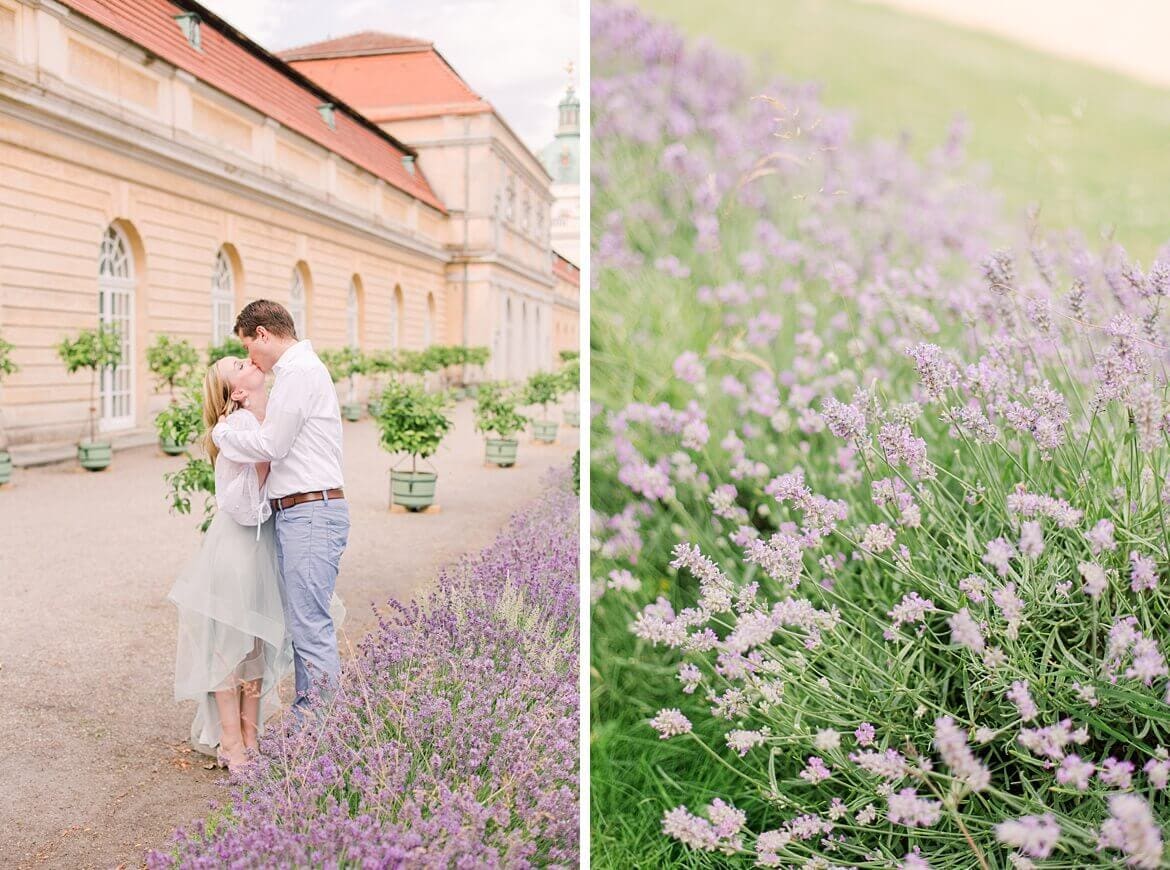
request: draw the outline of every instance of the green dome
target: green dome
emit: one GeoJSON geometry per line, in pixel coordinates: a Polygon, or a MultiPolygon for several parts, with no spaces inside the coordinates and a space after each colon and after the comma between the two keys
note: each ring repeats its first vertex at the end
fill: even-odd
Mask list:
{"type": "Polygon", "coordinates": [[[555,140],[544,147],[540,155],[541,162],[556,183],[579,183],[579,167],[580,129],[579,118],[580,104],[570,84],[558,107],[559,111],[559,122],[555,140]]]}

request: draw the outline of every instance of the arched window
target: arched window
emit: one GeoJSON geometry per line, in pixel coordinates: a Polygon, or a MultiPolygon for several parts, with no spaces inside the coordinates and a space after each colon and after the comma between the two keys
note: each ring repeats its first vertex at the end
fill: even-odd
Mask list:
{"type": "Polygon", "coordinates": [[[507,180],[505,198],[505,219],[510,222],[515,219],[515,203],[516,197],[515,184],[515,180],[513,176],[509,175],[507,180]]]}
{"type": "Polygon", "coordinates": [[[435,314],[435,299],[433,293],[428,293],[426,301],[426,315],[424,325],[424,347],[430,346],[434,340],[435,314]]]}
{"type": "Polygon", "coordinates": [[[390,315],[390,346],[393,351],[402,348],[402,333],[404,318],[404,296],[401,287],[396,285],[394,291],[390,315]]]}
{"type": "Polygon", "coordinates": [[[100,391],[101,425],[103,429],[125,428],[133,425],[134,344],[133,339],[135,274],[133,256],[128,240],[120,228],[112,224],[106,230],[100,245],[98,273],[99,297],[99,323],[118,331],[121,337],[122,362],[112,370],[102,370],[100,391]]]}
{"type": "Polygon", "coordinates": [[[360,347],[361,305],[361,295],[359,291],[360,283],[360,278],[356,275],[352,277],[348,289],[347,304],[347,342],[349,346],[356,349],[360,347]]]}
{"type": "Polygon", "coordinates": [[[289,297],[289,311],[292,316],[298,340],[304,340],[307,336],[308,291],[306,277],[307,269],[302,262],[293,268],[289,297]]]}
{"type": "Polygon", "coordinates": [[[221,247],[216,256],[211,283],[212,311],[212,344],[219,345],[233,332],[235,301],[235,283],[232,265],[226,251],[221,247]]]}
{"type": "Polygon", "coordinates": [[[529,229],[531,220],[531,208],[530,199],[526,190],[522,198],[523,203],[522,208],[521,227],[526,233],[529,229]]]}

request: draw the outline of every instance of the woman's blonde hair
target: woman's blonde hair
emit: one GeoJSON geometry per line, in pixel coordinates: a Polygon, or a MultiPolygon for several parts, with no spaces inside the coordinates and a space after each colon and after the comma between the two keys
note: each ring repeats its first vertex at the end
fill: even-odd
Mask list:
{"type": "Polygon", "coordinates": [[[205,376],[203,391],[203,418],[205,429],[203,440],[203,446],[210,462],[214,465],[219,451],[212,438],[212,431],[219,421],[221,416],[228,416],[241,406],[231,398],[231,388],[228,381],[219,374],[218,361],[210,365],[205,376]]]}

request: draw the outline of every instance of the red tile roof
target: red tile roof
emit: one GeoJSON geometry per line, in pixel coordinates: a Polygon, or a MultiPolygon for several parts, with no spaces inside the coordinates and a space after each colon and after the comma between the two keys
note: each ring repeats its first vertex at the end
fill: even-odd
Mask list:
{"type": "MultiPolygon", "coordinates": [[[[406,37],[372,31],[363,32],[294,48],[280,54],[283,59],[330,91],[338,94],[372,121],[381,123],[438,116],[492,113],[525,150],[529,150],[489,102],[470,87],[431,43],[406,37]]],[[[539,158],[533,155],[537,170],[551,179],[539,158]]]]}
{"type": "Polygon", "coordinates": [[[493,111],[492,105],[469,86],[430,43],[409,44],[407,38],[367,32],[308,46],[281,53],[294,67],[327,89],[340,95],[373,121],[386,121],[443,114],[470,114],[493,111]]]}
{"type": "Polygon", "coordinates": [[[579,287],[580,275],[580,271],[579,267],[557,252],[553,250],[553,270],[556,275],[564,279],[579,287]]]}
{"type": "Polygon", "coordinates": [[[413,175],[403,166],[402,155],[416,153],[321,87],[192,0],[62,0],[67,6],[236,99],[368,171],[419,200],[441,210],[446,211],[417,164],[413,175]],[[201,29],[202,52],[191,48],[173,16],[190,11],[198,14],[204,25],[201,29]],[[322,119],[317,107],[326,101],[334,104],[336,130],[331,130],[322,119]]]}
{"type": "Polygon", "coordinates": [[[414,51],[431,48],[433,43],[412,37],[395,35],[377,31],[363,31],[357,33],[298,46],[277,53],[285,61],[331,57],[358,56],[405,51],[414,51]]]}

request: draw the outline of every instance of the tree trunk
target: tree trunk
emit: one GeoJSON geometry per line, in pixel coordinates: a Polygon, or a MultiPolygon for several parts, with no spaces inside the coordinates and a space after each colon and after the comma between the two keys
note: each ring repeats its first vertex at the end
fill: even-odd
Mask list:
{"type": "Polygon", "coordinates": [[[92,444],[96,439],[96,385],[98,374],[98,369],[91,369],[91,391],[90,414],[90,440],[92,444]]]}

